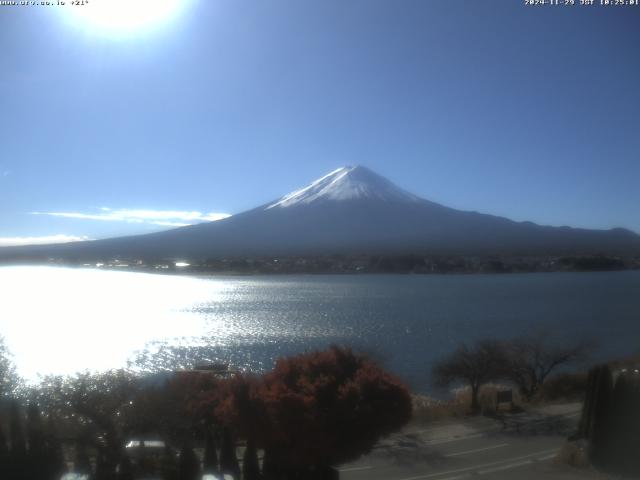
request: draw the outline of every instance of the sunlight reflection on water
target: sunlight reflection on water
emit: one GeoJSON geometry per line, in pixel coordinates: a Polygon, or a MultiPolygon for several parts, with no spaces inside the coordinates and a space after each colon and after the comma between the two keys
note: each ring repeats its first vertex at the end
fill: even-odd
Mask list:
{"type": "MultiPolygon", "coordinates": [[[[317,308],[294,301],[300,308],[285,314],[273,305],[295,299],[295,283],[280,283],[277,287],[262,288],[259,280],[247,285],[243,279],[162,275],[117,271],[44,267],[2,267],[0,271],[0,330],[23,376],[34,380],[38,374],[57,373],[73,373],[80,370],[100,370],[123,366],[133,353],[153,342],[165,342],[175,345],[201,345],[204,336],[208,345],[221,348],[227,355],[232,347],[260,343],[275,352],[290,339],[300,340],[338,335],[338,331],[329,325],[315,322],[317,308]]],[[[251,359],[251,353],[247,352],[244,362],[253,367],[261,368],[265,362],[251,359]]]]}
{"type": "MultiPolygon", "coordinates": [[[[83,369],[103,369],[123,365],[132,351],[143,348],[147,341],[203,335],[207,319],[192,308],[201,302],[217,302],[230,287],[221,281],[196,279],[188,277],[151,275],[137,273],[41,267],[8,267],[0,269],[0,290],[2,294],[0,305],[0,329],[23,375],[33,379],[35,374],[53,372],[68,373],[83,369]]],[[[215,326],[219,331],[228,330],[228,326],[220,323],[215,326]]]]}
{"type": "MultiPolygon", "coordinates": [[[[640,338],[640,295],[640,272],[626,272],[484,275],[366,275],[218,276],[196,277],[82,269],[43,267],[0,267],[0,331],[12,351],[21,374],[35,380],[36,373],[72,373],[79,370],[118,368],[151,343],[184,347],[200,356],[202,346],[212,346],[199,359],[207,358],[256,371],[268,369],[278,357],[335,344],[347,345],[366,353],[403,378],[418,391],[430,391],[430,365],[463,342],[486,338],[507,338],[542,330],[562,339],[584,337],[598,340],[598,359],[636,353],[640,338]]],[[[152,366],[160,365],[155,357],[152,366]]]]}

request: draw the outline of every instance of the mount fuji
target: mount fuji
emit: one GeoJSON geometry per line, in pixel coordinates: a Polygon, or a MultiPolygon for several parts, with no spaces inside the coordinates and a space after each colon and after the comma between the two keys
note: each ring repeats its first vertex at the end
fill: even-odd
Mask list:
{"type": "Polygon", "coordinates": [[[596,230],[542,226],[529,222],[516,222],[502,217],[454,209],[423,199],[404,190],[364,166],[339,168],[301,189],[248,211],[218,221],[183,227],[151,234],[57,245],[0,248],[0,258],[43,255],[66,259],[91,260],[119,258],[138,259],[176,258],[195,259],[276,255],[363,254],[396,253],[485,255],[490,254],[553,255],[602,253],[609,254],[640,254],[640,236],[626,229],[596,230]]]}

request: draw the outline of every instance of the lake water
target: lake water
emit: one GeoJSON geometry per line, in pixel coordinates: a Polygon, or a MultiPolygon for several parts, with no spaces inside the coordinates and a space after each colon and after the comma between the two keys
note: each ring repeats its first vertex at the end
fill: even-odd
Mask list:
{"type": "Polygon", "coordinates": [[[0,329],[22,374],[33,379],[44,373],[68,373],[85,369],[104,369],[123,366],[133,353],[152,341],[166,341],[173,344],[202,344],[203,335],[214,348],[216,357],[241,367],[262,370],[270,368],[277,357],[337,343],[365,351],[408,382],[417,391],[429,391],[429,367],[434,360],[452,351],[461,342],[490,337],[505,337],[545,330],[559,338],[591,337],[598,340],[597,360],[640,351],[640,272],[570,273],[491,275],[440,275],[268,276],[236,277],[223,276],[195,277],[47,267],[1,267],[0,272],[0,329]]]}

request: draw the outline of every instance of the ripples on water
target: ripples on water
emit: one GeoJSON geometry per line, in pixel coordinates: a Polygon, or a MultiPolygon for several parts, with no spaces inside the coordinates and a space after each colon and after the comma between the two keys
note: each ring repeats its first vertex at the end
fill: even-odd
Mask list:
{"type": "Polygon", "coordinates": [[[368,353],[408,381],[416,390],[428,390],[430,363],[455,348],[461,341],[489,337],[506,337],[544,329],[562,338],[589,337],[600,339],[600,357],[631,353],[640,347],[640,272],[561,274],[412,276],[408,275],[194,277],[46,267],[4,267],[0,269],[0,328],[23,375],[34,379],[38,373],[69,373],[84,369],[103,369],[125,365],[132,353],[155,341],[185,345],[202,343],[202,337],[215,348],[214,356],[238,366],[258,370],[270,368],[275,358],[335,343],[348,345],[368,353]]]}

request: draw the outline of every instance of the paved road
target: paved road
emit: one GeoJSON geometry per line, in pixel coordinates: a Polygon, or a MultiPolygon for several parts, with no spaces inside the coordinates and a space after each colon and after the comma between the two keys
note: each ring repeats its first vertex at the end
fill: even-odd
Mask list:
{"type": "Polygon", "coordinates": [[[580,404],[573,404],[517,416],[509,417],[506,425],[494,419],[478,418],[460,422],[446,422],[412,427],[380,443],[371,454],[351,464],[340,467],[341,480],[455,480],[467,478],[534,480],[586,478],[584,472],[552,462],[558,451],[566,442],[567,435],[573,432],[579,418],[580,404]]]}

